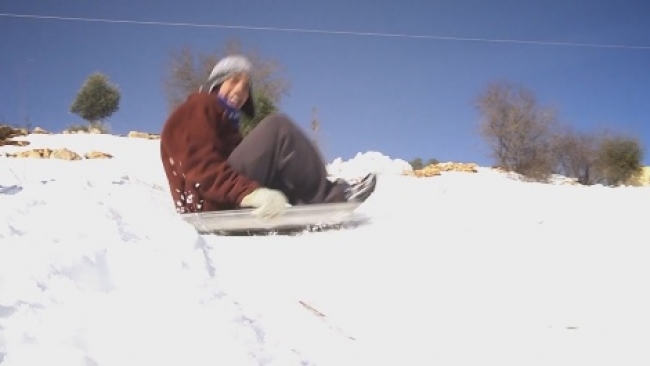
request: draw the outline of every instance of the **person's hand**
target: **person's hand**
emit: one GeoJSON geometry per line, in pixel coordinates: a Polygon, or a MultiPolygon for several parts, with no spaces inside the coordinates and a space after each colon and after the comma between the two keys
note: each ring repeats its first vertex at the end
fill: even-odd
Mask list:
{"type": "Polygon", "coordinates": [[[241,202],[241,206],[246,207],[252,207],[256,208],[252,213],[259,218],[266,219],[271,219],[283,213],[286,208],[288,201],[285,195],[281,191],[265,188],[258,188],[243,198],[241,202]]]}

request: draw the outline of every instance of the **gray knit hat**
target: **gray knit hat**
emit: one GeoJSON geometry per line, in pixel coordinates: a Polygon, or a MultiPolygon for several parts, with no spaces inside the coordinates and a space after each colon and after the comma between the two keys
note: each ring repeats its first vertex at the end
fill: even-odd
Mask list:
{"type": "MultiPolygon", "coordinates": [[[[252,64],[246,57],[239,55],[231,55],[220,60],[214,67],[205,84],[201,86],[200,91],[206,90],[208,93],[212,92],[214,88],[221,85],[226,80],[234,74],[239,73],[245,73],[250,74],[252,70],[252,64]]],[[[242,107],[242,111],[250,118],[254,118],[255,114],[255,110],[253,102],[253,91],[251,85],[249,92],[249,97],[242,107]]]]}

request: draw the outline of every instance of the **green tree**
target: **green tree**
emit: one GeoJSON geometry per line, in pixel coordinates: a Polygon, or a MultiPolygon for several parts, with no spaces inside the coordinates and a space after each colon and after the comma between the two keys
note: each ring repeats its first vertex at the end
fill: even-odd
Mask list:
{"type": "Polygon", "coordinates": [[[78,92],[75,99],[70,107],[70,111],[84,119],[93,127],[104,129],[104,121],[119,110],[119,105],[121,98],[121,94],[118,87],[110,82],[107,76],[97,72],[90,75],[86,80],[78,92]]]}
{"type": "Polygon", "coordinates": [[[246,49],[235,38],[227,41],[223,47],[210,53],[195,52],[188,46],[173,51],[170,56],[170,60],[167,71],[163,79],[163,87],[166,97],[169,110],[173,110],[185,100],[189,94],[198,91],[200,87],[207,79],[213,68],[220,59],[228,55],[239,54],[246,56],[254,66],[251,77],[253,88],[253,101],[256,107],[257,115],[254,119],[242,118],[242,132],[245,136],[267,115],[276,111],[282,97],[288,94],[289,86],[288,79],[282,74],[283,68],[276,60],[261,56],[256,50],[246,49]]]}

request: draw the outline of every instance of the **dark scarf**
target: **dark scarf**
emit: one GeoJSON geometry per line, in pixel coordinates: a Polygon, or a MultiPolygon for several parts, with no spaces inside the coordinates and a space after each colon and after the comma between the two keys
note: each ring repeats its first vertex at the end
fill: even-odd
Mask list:
{"type": "Polygon", "coordinates": [[[225,114],[231,124],[235,129],[239,129],[240,122],[241,116],[241,112],[237,109],[229,104],[227,100],[221,96],[217,95],[217,99],[219,103],[225,110],[225,114]]]}

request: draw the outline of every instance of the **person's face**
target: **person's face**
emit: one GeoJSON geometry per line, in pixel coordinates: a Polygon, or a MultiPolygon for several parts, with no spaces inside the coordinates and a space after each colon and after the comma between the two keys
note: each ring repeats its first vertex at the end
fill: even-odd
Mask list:
{"type": "Polygon", "coordinates": [[[225,81],[223,83],[219,89],[218,95],[225,99],[233,107],[240,109],[249,97],[249,84],[250,80],[248,75],[244,73],[239,73],[234,75],[225,81]]]}

